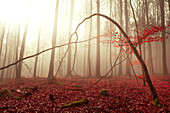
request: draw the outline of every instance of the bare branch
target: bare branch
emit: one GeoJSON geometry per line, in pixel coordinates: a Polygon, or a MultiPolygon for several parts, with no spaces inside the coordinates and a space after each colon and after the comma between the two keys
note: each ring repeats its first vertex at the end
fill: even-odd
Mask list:
{"type": "Polygon", "coordinates": [[[72,42],[60,45],[56,46],[55,46],[51,48],[46,49],[38,53],[28,56],[17,61],[6,66],[0,68],[0,70],[2,70],[17,64],[18,63],[25,60],[36,56],[48,51],[53,49],[62,47],[70,44],[79,43],[86,42],[90,40],[93,40],[95,38],[90,38],[92,39],[89,39],[77,42],[72,42]]]}

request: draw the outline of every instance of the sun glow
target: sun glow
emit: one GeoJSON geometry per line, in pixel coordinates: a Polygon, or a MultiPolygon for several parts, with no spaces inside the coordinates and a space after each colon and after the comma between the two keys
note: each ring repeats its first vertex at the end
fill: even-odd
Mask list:
{"type": "MultiPolygon", "coordinates": [[[[45,31],[47,35],[51,37],[52,35],[54,22],[55,10],[56,4],[56,0],[8,0],[0,0],[0,17],[1,27],[4,22],[7,27],[6,28],[7,30],[9,26],[12,28],[18,27],[20,25],[21,30],[21,34],[20,38],[22,39],[25,28],[26,23],[28,22],[27,42],[25,43],[30,44],[36,41],[40,27],[40,25],[44,34],[45,31]]],[[[68,39],[68,32],[70,21],[70,1],[65,1],[67,0],[60,2],[59,1],[58,16],[58,35],[63,35],[67,37],[68,39]]],[[[76,13],[82,11],[82,5],[81,1],[77,0],[74,4],[74,16],[75,14],[77,15],[72,17],[74,17],[72,25],[72,29],[76,29],[75,28],[80,20],[83,20],[76,13]]],[[[43,41],[42,37],[41,38],[43,41]]]]}
{"type": "MultiPolygon", "coordinates": [[[[26,23],[26,22],[30,23],[28,25],[28,29],[31,31],[28,31],[27,36],[27,43],[31,43],[33,39],[35,42],[35,37],[33,37],[33,34],[39,30],[40,24],[48,24],[42,21],[44,20],[47,21],[47,22],[53,18],[54,16],[54,12],[52,8],[48,6],[44,6],[45,2],[45,0],[41,1],[43,0],[0,0],[0,19],[1,23],[4,23],[5,21],[5,25],[8,27],[9,26],[17,27],[16,26],[20,25],[21,29],[22,27],[21,31],[24,31],[26,23]]],[[[22,40],[22,37],[21,38],[22,40]]]]}
{"type": "Polygon", "coordinates": [[[26,20],[28,17],[29,10],[30,6],[27,4],[29,3],[28,0],[27,1],[19,0],[0,0],[0,16],[2,20],[3,18],[3,21],[8,22],[10,24],[22,23],[22,22],[26,21],[26,20]]]}

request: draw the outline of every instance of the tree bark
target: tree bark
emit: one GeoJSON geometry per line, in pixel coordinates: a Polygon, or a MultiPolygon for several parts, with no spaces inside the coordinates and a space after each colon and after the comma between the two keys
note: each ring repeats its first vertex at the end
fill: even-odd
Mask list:
{"type": "MultiPolygon", "coordinates": [[[[38,56],[36,56],[35,59],[34,70],[33,77],[36,77],[37,70],[38,56]]],[[[41,22],[40,24],[39,33],[38,34],[37,47],[37,53],[39,53],[39,49],[40,41],[41,27],[41,22]]]]}
{"type": "MultiPolygon", "coordinates": [[[[59,0],[57,0],[56,2],[55,15],[54,22],[53,31],[52,42],[52,46],[53,48],[56,44],[57,30],[58,15],[58,12],[59,0]]],[[[53,78],[54,77],[53,73],[54,69],[54,63],[55,59],[54,58],[55,54],[55,50],[54,48],[51,52],[51,57],[49,70],[48,74],[48,78],[52,78],[51,77],[53,78]]]]}
{"type": "MultiPolygon", "coordinates": [[[[96,61],[96,77],[99,78],[100,76],[100,18],[101,17],[97,16],[97,49],[96,54],[97,52],[96,58],[97,56],[96,61]]],[[[97,13],[100,13],[100,0],[97,0],[97,13]]]]}
{"type": "MultiPolygon", "coordinates": [[[[129,32],[129,27],[128,29],[129,25],[129,20],[128,11],[127,4],[127,0],[125,0],[125,22],[126,24],[125,25],[126,29],[125,27],[126,31],[127,35],[129,32]]],[[[128,65],[126,67],[126,75],[130,76],[131,75],[130,70],[130,66],[128,65]]],[[[126,60],[126,64],[128,64],[130,63],[129,59],[131,58],[128,59],[126,60]]],[[[131,49],[127,48],[128,51],[131,51],[129,50],[131,49]]],[[[131,55],[129,56],[131,57],[131,55]]]]}
{"type": "MultiPolygon", "coordinates": [[[[5,66],[7,59],[8,46],[9,41],[8,43],[9,39],[9,36],[8,38],[9,34],[9,30],[8,29],[7,39],[6,39],[5,52],[3,63],[3,68],[5,66]]],[[[2,70],[1,75],[1,79],[0,80],[3,80],[4,76],[4,71],[6,70],[2,70]]]]}
{"type": "Polygon", "coordinates": [[[3,43],[5,32],[5,23],[4,21],[3,27],[2,36],[1,36],[0,49],[0,56],[1,58],[2,46],[3,48],[3,43]]]}
{"type": "MultiPolygon", "coordinates": [[[[164,40],[162,42],[162,55],[163,69],[163,75],[168,75],[167,63],[166,58],[166,41],[165,34],[165,30],[163,30],[162,33],[162,37],[164,40]]],[[[165,20],[164,7],[164,0],[160,0],[159,2],[160,2],[161,17],[161,23],[162,27],[165,27],[165,20]]]]}
{"type": "MultiPolygon", "coordinates": [[[[71,52],[72,48],[71,50],[71,45],[67,45],[69,46],[68,55],[67,68],[67,75],[65,76],[71,76],[71,52]]],[[[71,0],[71,4],[70,15],[70,19],[69,32],[69,37],[71,34],[72,28],[73,14],[74,4],[74,0],[71,0]]]]}
{"type": "MultiPolygon", "coordinates": [[[[148,48],[149,46],[148,53],[148,60],[150,61],[149,66],[151,75],[152,74],[154,74],[154,71],[152,57],[152,51],[151,44],[152,43],[148,42],[148,48]]],[[[148,13],[149,7],[148,9],[148,4],[147,0],[145,0],[146,12],[146,17],[147,21],[146,19],[147,23],[147,28],[149,28],[149,18],[148,13]]]]}
{"type": "MultiPolygon", "coordinates": [[[[19,59],[22,59],[24,55],[25,49],[26,38],[27,34],[28,26],[28,19],[26,24],[24,33],[22,43],[20,52],[20,56],[19,59]]],[[[16,79],[22,78],[21,77],[22,65],[22,61],[18,63],[17,66],[17,70],[16,79]]],[[[20,35],[20,34],[19,33],[19,35],[20,35]]]]}
{"type": "MultiPolygon", "coordinates": [[[[120,26],[123,26],[122,17],[123,16],[122,13],[122,0],[120,0],[120,26]]],[[[122,64],[123,63],[119,64],[119,70],[118,75],[123,75],[122,70],[122,64]]],[[[122,55],[120,55],[119,61],[122,61],[122,55]]],[[[120,33],[120,37],[122,40],[122,33],[120,33]]],[[[122,44],[121,41],[120,44],[122,44]]],[[[119,48],[122,49],[122,48],[123,47],[119,48]]],[[[122,54],[122,53],[121,52],[121,54],[122,54]]]]}
{"type": "MultiPolygon", "coordinates": [[[[90,58],[91,54],[91,46],[90,39],[88,42],[88,77],[91,77],[91,62],[90,58]]],[[[90,20],[90,24],[89,35],[89,39],[91,38],[92,28],[92,17],[90,20]]],[[[92,15],[92,0],[90,0],[90,15],[92,15]]]]}
{"type": "MultiPolygon", "coordinates": [[[[110,41],[110,69],[112,66],[112,43],[110,41]]],[[[112,18],[112,0],[110,0],[110,18],[112,18]]],[[[110,32],[112,32],[112,25],[110,21],[110,32]]],[[[113,76],[113,70],[111,70],[111,76],[113,76]]],[[[110,40],[112,40],[112,37],[110,37],[110,40]]]]}

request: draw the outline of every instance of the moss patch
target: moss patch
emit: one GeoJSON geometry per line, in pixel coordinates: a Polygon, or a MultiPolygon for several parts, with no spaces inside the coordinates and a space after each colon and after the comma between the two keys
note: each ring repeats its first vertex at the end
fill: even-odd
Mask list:
{"type": "Polygon", "coordinates": [[[65,85],[65,83],[56,82],[58,83],[55,84],[60,85],[65,85]]]}
{"type": "Polygon", "coordinates": [[[22,98],[18,96],[17,98],[16,96],[16,100],[20,100],[22,98]]]}
{"type": "Polygon", "coordinates": [[[71,86],[81,88],[83,86],[79,85],[76,84],[71,86]]]}
{"type": "Polygon", "coordinates": [[[7,89],[3,91],[6,92],[8,96],[12,97],[13,96],[10,90],[7,89]]]}
{"type": "Polygon", "coordinates": [[[99,91],[99,94],[107,97],[109,96],[109,94],[106,89],[103,89],[99,91]]]}
{"type": "Polygon", "coordinates": [[[84,99],[79,101],[75,101],[66,105],[62,106],[61,109],[69,107],[77,106],[81,105],[85,103],[88,103],[90,101],[86,98],[84,99]]]}
{"type": "Polygon", "coordinates": [[[162,107],[162,106],[159,101],[158,98],[156,98],[153,103],[154,105],[154,106],[158,107],[162,107]]]}

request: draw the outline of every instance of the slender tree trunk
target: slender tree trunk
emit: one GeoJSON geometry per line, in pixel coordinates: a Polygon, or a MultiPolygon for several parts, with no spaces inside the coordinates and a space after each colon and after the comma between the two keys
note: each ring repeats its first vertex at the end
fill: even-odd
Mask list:
{"type": "MultiPolygon", "coordinates": [[[[36,56],[35,59],[34,70],[33,77],[36,77],[37,70],[38,56],[36,56]]],[[[38,34],[37,47],[37,53],[39,53],[39,49],[40,41],[41,27],[41,22],[40,24],[39,33],[38,34]]]]}
{"type": "MultiPolygon", "coordinates": [[[[90,58],[91,52],[91,44],[90,39],[88,42],[88,77],[91,77],[91,62],[90,58]]],[[[92,30],[92,17],[90,20],[90,24],[89,35],[89,39],[91,38],[92,30]]],[[[90,0],[90,15],[92,15],[92,0],[90,0]]]]}
{"type": "Polygon", "coordinates": [[[44,53],[41,58],[42,62],[41,60],[41,73],[39,77],[42,77],[44,74],[44,59],[45,61],[44,57],[44,53]]]}
{"type": "MultiPolygon", "coordinates": [[[[170,0],[168,0],[169,12],[170,14],[170,0]]],[[[170,16],[170,15],[169,14],[169,16],[170,16]]]]}
{"type": "MultiPolygon", "coordinates": [[[[101,17],[97,16],[97,52],[96,50],[97,53],[96,58],[97,56],[96,61],[96,77],[99,78],[100,76],[100,18],[101,17]]],[[[100,0],[97,0],[97,13],[100,13],[100,0]]]]}
{"type": "MultiPolygon", "coordinates": [[[[16,48],[16,57],[15,61],[19,60],[18,59],[18,51],[20,40],[20,26],[19,24],[18,29],[17,40],[16,45],[17,43],[16,48]]],[[[16,69],[16,76],[17,78],[18,70],[18,65],[17,63],[15,67],[16,69]]]]}
{"type": "MultiPolygon", "coordinates": [[[[8,38],[9,34],[9,30],[8,29],[7,39],[6,39],[5,52],[3,64],[3,68],[5,66],[7,59],[8,46],[9,41],[8,43],[9,39],[9,36],[8,38]]],[[[2,70],[1,77],[0,81],[1,80],[3,80],[4,76],[4,71],[6,70],[2,70]]]]}
{"type": "MultiPolygon", "coordinates": [[[[59,6],[58,8],[59,4],[59,0],[57,0],[56,2],[55,15],[54,22],[53,31],[52,42],[52,46],[53,48],[56,44],[57,30],[58,15],[58,10],[59,6]]],[[[54,64],[55,58],[54,60],[55,54],[55,49],[52,49],[51,54],[50,67],[49,66],[48,78],[49,78],[53,77],[52,78],[54,77],[53,73],[54,69],[54,64]]]]}
{"type": "MultiPolygon", "coordinates": [[[[110,69],[112,66],[112,43],[110,41],[110,69]]],[[[112,18],[112,0],[110,0],[110,18],[112,18]]],[[[112,23],[110,21],[110,32],[112,32],[112,23]]],[[[111,70],[111,76],[113,76],[113,70],[111,70]]],[[[112,40],[112,37],[110,37],[110,40],[112,40]]]]}
{"type": "MultiPolygon", "coordinates": [[[[20,56],[19,59],[22,59],[24,55],[25,49],[26,38],[27,34],[28,26],[28,19],[26,24],[24,33],[22,43],[20,52],[20,56]]],[[[18,63],[17,66],[17,70],[16,79],[22,78],[21,77],[22,65],[22,61],[18,63]]],[[[19,35],[20,35],[20,34],[19,33],[19,35]]]]}
{"type": "MultiPolygon", "coordinates": [[[[120,0],[120,25],[123,26],[122,17],[122,0],[120,0]]],[[[119,70],[118,75],[123,75],[122,70],[122,64],[123,63],[119,64],[119,70]]],[[[122,52],[119,59],[120,63],[122,60],[122,52]]],[[[120,37],[122,40],[122,33],[120,33],[120,37]]],[[[122,45],[121,48],[119,49],[122,49],[122,45]]],[[[122,42],[119,43],[122,44],[122,42]]]]}
{"type": "Polygon", "coordinates": [[[3,44],[5,32],[5,23],[4,21],[3,28],[3,29],[1,37],[0,48],[0,58],[1,56],[1,55],[3,44]]]}
{"type": "MultiPolygon", "coordinates": [[[[164,40],[162,42],[162,55],[163,69],[163,75],[168,75],[167,63],[166,58],[166,41],[165,34],[165,30],[163,30],[162,33],[162,37],[164,40]]],[[[164,14],[165,16],[164,11],[164,0],[160,0],[159,2],[160,2],[161,17],[161,23],[162,27],[165,27],[165,18],[164,14]]]]}
{"type": "MultiPolygon", "coordinates": [[[[67,75],[65,76],[71,76],[71,45],[67,45],[69,46],[68,55],[67,68],[67,75]]],[[[71,34],[72,28],[73,14],[74,4],[74,0],[71,0],[71,6],[70,15],[70,19],[69,32],[69,37],[71,34]]]]}
{"type": "MultiPolygon", "coordinates": [[[[152,51],[151,44],[152,43],[148,42],[148,48],[149,46],[148,53],[148,60],[150,61],[149,66],[151,75],[152,74],[154,74],[154,71],[152,57],[152,51]]],[[[149,28],[149,19],[148,12],[149,8],[148,10],[148,4],[147,0],[145,0],[146,12],[146,17],[147,21],[146,19],[147,23],[147,28],[149,28]]]]}
{"type": "MultiPolygon", "coordinates": [[[[8,57],[7,64],[10,64],[11,60],[12,58],[13,60],[12,55],[13,57],[12,53],[13,45],[11,44],[13,44],[11,40],[13,39],[9,40],[8,43],[11,45],[8,46],[8,50],[9,52],[7,54],[7,59],[8,57]]],[[[9,78],[9,74],[11,69],[13,68],[11,67],[10,67],[6,69],[6,78],[9,78]]],[[[13,29],[13,31],[14,31],[14,30],[13,29]]]]}
{"type": "MultiPolygon", "coordinates": [[[[127,35],[129,32],[129,27],[128,29],[129,25],[129,19],[127,5],[127,0],[125,0],[125,22],[126,20],[125,24],[126,23],[125,27],[127,28],[125,28],[126,30],[127,35]]],[[[130,72],[130,66],[127,65],[126,68],[126,75],[130,76],[131,75],[130,72]]],[[[129,64],[130,63],[128,58],[126,61],[126,64],[129,64]]],[[[126,48],[128,49],[130,48],[126,48]]],[[[129,51],[131,50],[127,50],[129,51]]]]}

